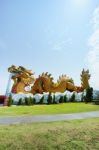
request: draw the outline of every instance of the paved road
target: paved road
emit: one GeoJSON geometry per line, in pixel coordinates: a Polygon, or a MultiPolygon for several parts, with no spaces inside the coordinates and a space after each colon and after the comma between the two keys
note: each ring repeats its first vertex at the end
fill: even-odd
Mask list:
{"type": "Polygon", "coordinates": [[[79,113],[69,114],[63,114],[51,115],[47,115],[31,116],[17,116],[11,117],[13,116],[9,117],[11,116],[7,117],[0,117],[0,124],[4,124],[8,125],[13,124],[27,124],[35,122],[46,122],[57,121],[68,120],[81,119],[90,118],[99,117],[99,111],[94,111],[92,112],[79,113]]]}

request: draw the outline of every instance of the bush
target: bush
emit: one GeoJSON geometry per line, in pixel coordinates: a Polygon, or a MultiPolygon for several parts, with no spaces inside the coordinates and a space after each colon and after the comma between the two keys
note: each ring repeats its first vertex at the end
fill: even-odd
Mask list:
{"type": "Polygon", "coordinates": [[[82,93],[81,98],[81,102],[84,102],[85,98],[84,93],[82,93]]]}
{"type": "Polygon", "coordinates": [[[48,98],[47,100],[48,104],[52,104],[53,102],[52,103],[52,98],[51,93],[49,93],[48,98]]]}
{"type": "Polygon", "coordinates": [[[11,106],[13,104],[13,100],[11,95],[10,94],[8,101],[8,106],[11,106]]]}
{"type": "Polygon", "coordinates": [[[20,98],[17,105],[23,105],[23,103],[22,98],[20,98]]]}
{"type": "Polygon", "coordinates": [[[33,105],[33,98],[32,97],[28,98],[30,99],[30,105],[33,105]]]}
{"type": "Polygon", "coordinates": [[[32,101],[33,102],[31,103],[36,104],[36,100],[33,96],[32,101]]]}
{"type": "Polygon", "coordinates": [[[64,103],[68,102],[67,101],[67,97],[68,96],[64,95],[64,103]]]}
{"type": "Polygon", "coordinates": [[[39,102],[39,104],[43,104],[44,102],[44,96],[42,96],[39,102]]]}
{"type": "Polygon", "coordinates": [[[71,102],[75,102],[75,94],[74,92],[71,96],[70,101],[71,102]]]}
{"type": "Polygon", "coordinates": [[[32,97],[25,97],[25,105],[32,105],[33,103],[32,97]]]}
{"type": "Polygon", "coordinates": [[[93,89],[94,88],[90,87],[86,89],[86,93],[85,100],[86,103],[91,102],[92,102],[93,98],[93,89]]]}
{"type": "Polygon", "coordinates": [[[55,100],[55,95],[54,93],[53,100],[53,104],[57,104],[57,102],[55,100]]]}
{"type": "Polygon", "coordinates": [[[60,100],[59,98],[59,103],[63,103],[64,102],[64,98],[61,94],[60,100]]]}
{"type": "Polygon", "coordinates": [[[25,105],[28,105],[28,99],[29,98],[25,97],[25,105]]]}

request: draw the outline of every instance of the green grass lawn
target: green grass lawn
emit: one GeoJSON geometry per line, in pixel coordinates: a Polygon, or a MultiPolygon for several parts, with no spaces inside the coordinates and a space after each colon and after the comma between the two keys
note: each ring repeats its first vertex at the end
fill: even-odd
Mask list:
{"type": "Polygon", "coordinates": [[[38,123],[17,125],[10,125],[8,126],[4,125],[0,125],[0,150],[99,150],[99,118],[95,118],[93,119],[86,119],[82,120],[66,121],[57,122],[43,123],[38,123]]]}
{"type": "Polygon", "coordinates": [[[45,114],[43,115],[52,114],[64,114],[71,113],[84,112],[95,111],[99,110],[99,106],[98,105],[94,105],[90,103],[87,104],[83,103],[65,103],[63,104],[44,105],[40,105],[26,106],[18,106],[4,107],[0,107],[0,116],[9,116],[24,115],[40,115],[45,114]]]}

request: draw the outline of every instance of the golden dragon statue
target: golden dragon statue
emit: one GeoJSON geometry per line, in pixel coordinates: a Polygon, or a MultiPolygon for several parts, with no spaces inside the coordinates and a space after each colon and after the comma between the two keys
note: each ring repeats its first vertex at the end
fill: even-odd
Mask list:
{"type": "Polygon", "coordinates": [[[53,82],[53,78],[50,73],[49,75],[48,72],[40,74],[38,78],[34,78],[33,73],[25,68],[21,66],[17,67],[13,65],[7,69],[11,74],[12,72],[12,78],[14,82],[13,86],[12,87],[12,93],[31,93],[33,94],[47,92],[51,92],[55,93],[56,92],[60,92],[71,91],[81,92],[85,89],[89,87],[89,81],[90,77],[89,70],[86,70],[85,72],[84,68],[81,74],[81,86],[76,86],[74,83],[73,79],[68,77],[67,75],[63,75],[59,76],[59,78],[56,83],[53,82]],[[26,88],[28,86],[30,86],[31,84],[31,88],[30,91],[27,91],[26,88]]]}
{"type": "Polygon", "coordinates": [[[17,67],[14,65],[12,65],[12,66],[8,68],[8,73],[9,71],[12,75],[12,79],[14,82],[14,84],[13,84],[11,92],[14,93],[21,93],[19,92],[26,93],[30,93],[24,89],[26,88],[26,87],[33,83],[34,79],[33,74],[31,71],[32,70],[27,70],[27,69],[21,66],[17,67]]]}

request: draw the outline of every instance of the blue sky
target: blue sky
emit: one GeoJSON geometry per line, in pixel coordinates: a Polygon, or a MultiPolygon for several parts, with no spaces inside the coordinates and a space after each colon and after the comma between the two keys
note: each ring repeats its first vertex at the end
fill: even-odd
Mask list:
{"type": "Polygon", "coordinates": [[[21,65],[34,71],[36,77],[43,72],[48,71],[53,75],[56,80],[60,74],[66,74],[73,78],[76,85],[80,85],[80,74],[83,68],[89,68],[92,76],[90,83],[95,89],[99,89],[99,84],[98,80],[99,72],[99,43],[98,45],[99,38],[98,34],[99,24],[99,0],[8,0],[0,0],[0,81],[0,94],[5,92],[9,74],[7,68],[13,64],[17,65],[21,65]]]}

